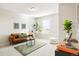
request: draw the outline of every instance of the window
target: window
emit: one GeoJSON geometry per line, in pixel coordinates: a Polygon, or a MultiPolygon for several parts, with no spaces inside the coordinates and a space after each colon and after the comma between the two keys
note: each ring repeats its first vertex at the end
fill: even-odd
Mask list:
{"type": "Polygon", "coordinates": [[[50,20],[43,20],[43,29],[45,30],[49,30],[50,28],[50,20]]]}

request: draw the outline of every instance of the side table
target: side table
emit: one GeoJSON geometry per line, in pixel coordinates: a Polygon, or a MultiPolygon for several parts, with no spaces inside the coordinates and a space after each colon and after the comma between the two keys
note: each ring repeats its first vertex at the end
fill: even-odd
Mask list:
{"type": "Polygon", "coordinates": [[[73,55],[69,53],[62,51],[61,51],[57,49],[55,51],[55,56],[79,56],[79,54],[77,55],[73,54],[73,55]]]}

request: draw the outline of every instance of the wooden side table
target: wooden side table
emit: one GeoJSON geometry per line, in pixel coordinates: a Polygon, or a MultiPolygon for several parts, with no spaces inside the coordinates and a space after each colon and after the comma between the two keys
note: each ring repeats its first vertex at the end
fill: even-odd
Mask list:
{"type": "Polygon", "coordinates": [[[73,55],[69,53],[62,51],[61,51],[57,49],[55,51],[55,56],[79,56],[79,53],[78,55],[74,54],[73,55]]]}

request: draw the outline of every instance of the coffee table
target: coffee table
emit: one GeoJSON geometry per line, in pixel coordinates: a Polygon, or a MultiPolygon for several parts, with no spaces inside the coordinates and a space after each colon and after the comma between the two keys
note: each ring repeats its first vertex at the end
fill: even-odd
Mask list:
{"type": "Polygon", "coordinates": [[[31,46],[35,45],[35,39],[28,39],[30,40],[26,40],[26,44],[27,46],[31,46]]]}

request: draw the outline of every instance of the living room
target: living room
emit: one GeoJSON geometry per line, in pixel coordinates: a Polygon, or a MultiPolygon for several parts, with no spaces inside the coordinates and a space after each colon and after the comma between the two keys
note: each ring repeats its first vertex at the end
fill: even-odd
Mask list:
{"type": "MultiPolygon", "coordinates": [[[[32,48],[33,52],[29,52],[29,55],[28,53],[26,54],[25,52],[24,56],[25,55],[39,56],[37,55],[42,56],[55,56],[55,51],[57,47],[58,43],[64,40],[66,34],[63,28],[64,19],[68,19],[72,21],[73,23],[72,39],[73,38],[78,39],[77,35],[78,27],[77,28],[78,24],[78,21],[77,16],[78,16],[77,14],[78,4],[74,3],[65,3],[67,4],[63,3],[4,3],[0,4],[0,28],[1,26],[0,31],[0,52],[3,52],[0,55],[18,55],[16,56],[21,55],[23,55],[23,54],[20,54],[16,49],[14,50],[15,45],[19,45],[17,44],[15,44],[11,41],[9,41],[9,38],[11,34],[18,33],[25,33],[30,34],[27,37],[31,34],[30,33],[32,34],[33,32],[34,38],[35,40],[42,41],[46,43],[46,45],[42,47],[38,47],[38,46],[34,48],[32,48]],[[10,52],[9,54],[7,53],[10,52]],[[34,49],[36,50],[33,50],[34,49]],[[12,51],[14,52],[11,52],[12,51]]],[[[42,44],[44,43],[39,42],[42,44]]],[[[27,41],[23,42],[26,43],[26,42],[27,41]]],[[[19,44],[21,44],[20,42],[19,44]]],[[[36,41],[35,42],[36,44],[36,41]]]]}
{"type": "Polygon", "coordinates": [[[0,38],[0,47],[8,47],[6,46],[10,45],[10,42],[12,44],[9,40],[9,36],[13,33],[26,33],[33,32],[35,35],[35,40],[39,39],[40,41],[40,39],[44,41],[49,40],[47,42],[51,43],[49,41],[50,37],[52,37],[52,36],[57,38],[58,37],[58,33],[57,33],[58,31],[57,27],[58,29],[58,20],[57,22],[58,18],[58,4],[52,4],[46,3],[48,4],[41,4],[43,3],[39,4],[41,3],[37,4],[28,3],[30,4],[26,3],[27,4],[16,4],[18,3],[11,4],[7,3],[9,4],[2,3],[4,4],[0,4],[0,15],[1,13],[0,20],[1,18],[0,23],[0,28],[1,26],[0,33],[1,31],[0,38]],[[35,29],[32,27],[35,25],[37,20],[38,20],[40,27],[43,27],[44,24],[44,27],[47,26],[46,31],[46,32],[44,31],[46,30],[41,29],[42,31],[43,32],[36,33],[35,29]],[[23,29],[22,26],[22,24],[27,24],[25,26],[27,27],[23,29]],[[47,22],[49,21],[48,25],[45,24],[45,21],[46,20],[48,20],[47,22]],[[18,26],[14,26],[17,25],[18,23],[19,27],[18,28],[14,28],[18,26]],[[50,33],[48,32],[47,31],[52,31],[50,33]],[[50,29],[48,28],[50,25],[50,29]],[[54,19],[56,20],[51,20],[53,19],[54,19]],[[44,22],[43,26],[42,24],[44,22]],[[47,19],[51,19],[49,20],[47,19]],[[45,20],[43,21],[41,20],[45,20]],[[50,23],[51,21],[51,25],[50,23]],[[35,10],[36,9],[38,10],[35,10]],[[55,23],[52,23],[53,22],[55,23]],[[54,25],[55,24],[57,25],[54,25]],[[51,30],[52,29],[54,30],[51,30]]]}

